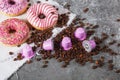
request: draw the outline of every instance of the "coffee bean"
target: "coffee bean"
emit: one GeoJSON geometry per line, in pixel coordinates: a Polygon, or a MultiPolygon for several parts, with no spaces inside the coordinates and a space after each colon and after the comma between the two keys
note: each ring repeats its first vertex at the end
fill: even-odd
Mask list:
{"type": "Polygon", "coordinates": [[[114,40],[110,42],[109,41],[109,45],[112,45],[116,43],[116,41],[114,40]]]}
{"type": "Polygon", "coordinates": [[[47,65],[43,65],[42,68],[47,68],[49,66],[47,65]]]}
{"type": "Polygon", "coordinates": [[[40,58],[36,58],[36,61],[40,61],[42,59],[40,58]]]}
{"type": "Polygon", "coordinates": [[[50,63],[47,61],[43,61],[44,64],[50,63]]]}
{"type": "Polygon", "coordinates": [[[120,73],[120,69],[119,69],[114,72],[119,73],[120,73]]]}
{"type": "Polygon", "coordinates": [[[41,3],[41,1],[37,1],[37,3],[41,3]]]}
{"type": "Polygon", "coordinates": [[[22,45],[17,45],[17,47],[20,47],[22,45]]]}
{"type": "Polygon", "coordinates": [[[116,36],[114,35],[116,34],[111,34],[112,37],[116,36]]]}
{"type": "Polygon", "coordinates": [[[31,6],[31,3],[29,3],[28,6],[31,6]]]}
{"type": "Polygon", "coordinates": [[[120,43],[118,43],[117,46],[120,47],[120,43]]]}
{"type": "Polygon", "coordinates": [[[99,25],[96,25],[92,27],[92,29],[96,29],[99,28],[99,25]]]}
{"type": "Polygon", "coordinates": [[[30,64],[33,62],[31,60],[26,60],[28,61],[25,63],[30,64]]]}
{"type": "Polygon", "coordinates": [[[108,60],[109,65],[111,63],[113,63],[113,60],[108,60]]]}
{"type": "Polygon", "coordinates": [[[114,65],[113,64],[109,64],[108,67],[109,70],[113,70],[114,65]]]}
{"type": "Polygon", "coordinates": [[[118,22],[120,22],[120,19],[115,20],[118,22]]]}
{"type": "Polygon", "coordinates": [[[60,67],[65,68],[68,66],[65,64],[60,67]]]}
{"type": "Polygon", "coordinates": [[[103,56],[101,56],[100,59],[102,61],[104,61],[105,57],[103,56]]]}
{"type": "Polygon", "coordinates": [[[98,67],[95,65],[91,67],[93,68],[91,69],[96,69],[98,67]]]}
{"type": "Polygon", "coordinates": [[[9,52],[9,55],[13,55],[15,53],[13,52],[9,52]]]}
{"type": "Polygon", "coordinates": [[[89,11],[89,8],[84,8],[83,11],[85,13],[89,11]]]}
{"type": "Polygon", "coordinates": [[[19,59],[15,58],[14,57],[14,61],[17,61],[19,59]]]}

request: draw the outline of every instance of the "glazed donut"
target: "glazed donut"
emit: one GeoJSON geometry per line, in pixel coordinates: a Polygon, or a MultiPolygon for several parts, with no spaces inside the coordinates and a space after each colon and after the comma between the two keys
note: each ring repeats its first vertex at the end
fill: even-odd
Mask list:
{"type": "Polygon", "coordinates": [[[26,23],[21,20],[14,18],[10,18],[12,19],[8,19],[0,23],[0,42],[6,45],[11,46],[16,46],[22,44],[25,40],[26,42],[27,37],[28,39],[29,33],[29,29],[26,23]]]}
{"type": "Polygon", "coordinates": [[[53,7],[53,6],[46,3],[41,3],[39,4],[35,4],[28,9],[27,14],[27,19],[30,24],[35,28],[39,30],[44,30],[49,28],[55,26],[56,22],[57,24],[58,17],[58,13],[55,7],[53,7]]]}
{"type": "Polygon", "coordinates": [[[25,12],[28,6],[28,4],[27,0],[0,0],[0,12],[6,15],[11,16],[17,16],[25,12]]]}

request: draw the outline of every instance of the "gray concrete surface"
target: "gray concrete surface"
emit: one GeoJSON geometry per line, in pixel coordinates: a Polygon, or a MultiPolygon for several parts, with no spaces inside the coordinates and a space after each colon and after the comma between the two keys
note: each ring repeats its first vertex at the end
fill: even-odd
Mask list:
{"type": "MultiPolygon", "coordinates": [[[[20,80],[120,80],[120,74],[117,74],[112,71],[108,71],[106,67],[96,69],[96,70],[91,69],[91,64],[88,63],[86,66],[81,66],[73,61],[74,62],[71,62],[69,66],[66,68],[65,69],[61,68],[61,63],[59,63],[55,60],[53,59],[51,60],[50,60],[48,68],[41,68],[41,62],[34,61],[32,64],[26,64],[18,71],[17,72],[19,79],[20,80]]],[[[108,42],[114,39],[116,39],[119,43],[120,39],[120,23],[116,22],[115,20],[118,18],[120,18],[120,0],[55,0],[61,4],[64,4],[64,2],[68,2],[71,6],[70,10],[78,15],[80,15],[80,17],[87,18],[86,22],[94,23],[95,24],[99,24],[100,26],[100,27],[97,31],[96,35],[98,35],[99,36],[101,32],[105,32],[110,35],[110,34],[115,33],[116,35],[116,36],[112,38],[112,37],[107,41],[105,42],[108,42]],[[89,10],[85,15],[82,11],[84,7],[85,8],[88,7],[89,9],[89,10]]],[[[115,57],[111,57],[108,55],[105,56],[108,58],[114,58],[114,62],[116,65],[116,67],[120,68],[119,66],[120,62],[119,56],[115,57]]],[[[8,80],[17,80],[17,78],[16,73],[8,80]]],[[[119,48],[115,48],[116,44],[113,46],[109,46],[112,48],[116,51],[119,52],[119,48]]]]}

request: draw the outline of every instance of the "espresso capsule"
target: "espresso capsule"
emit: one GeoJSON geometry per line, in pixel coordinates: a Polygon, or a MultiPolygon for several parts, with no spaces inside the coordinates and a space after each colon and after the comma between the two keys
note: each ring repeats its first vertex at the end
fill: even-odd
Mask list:
{"type": "Polygon", "coordinates": [[[46,50],[53,50],[54,47],[53,42],[51,39],[49,39],[43,42],[43,49],[46,50]]]}
{"type": "Polygon", "coordinates": [[[86,38],[86,33],[84,29],[85,28],[77,28],[74,33],[74,36],[81,41],[85,40],[86,38]]]}
{"type": "Polygon", "coordinates": [[[86,40],[82,42],[82,44],[84,48],[87,52],[91,52],[94,48],[95,50],[96,44],[94,40],[93,40],[86,40]]]}
{"type": "Polygon", "coordinates": [[[72,43],[70,38],[69,37],[65,37],[62,39],[61,46],[62,46],[64,50],[70,50],[72,47],[72,43]]]}

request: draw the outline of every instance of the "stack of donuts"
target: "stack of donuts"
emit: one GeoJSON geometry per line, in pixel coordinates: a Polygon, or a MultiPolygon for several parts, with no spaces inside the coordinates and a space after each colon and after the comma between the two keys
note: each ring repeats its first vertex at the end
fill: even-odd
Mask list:
{"type": "MultiPolygon", "coordinates": [[[[58,12],[55,7],[49,4],[45,3],[41,3],[33,4],[27,11],[28,5],[28,0],[0,0],[0,12],[1,14],[5,14],[5,15],[13,17],[18,16],[26,12],[27,14],[27,18],[26,18],[27,20],[35,29],[44,31],[45,30],[55,26],[58,20],[58,12]]],[[[10,46],[14,46],[21,45],[23,43],[29,38],[30,32],[28,25],[22,20],[15,18],[11,18],[6,20],[5,20],[0,23],[0,43],[10,46]]]]}

